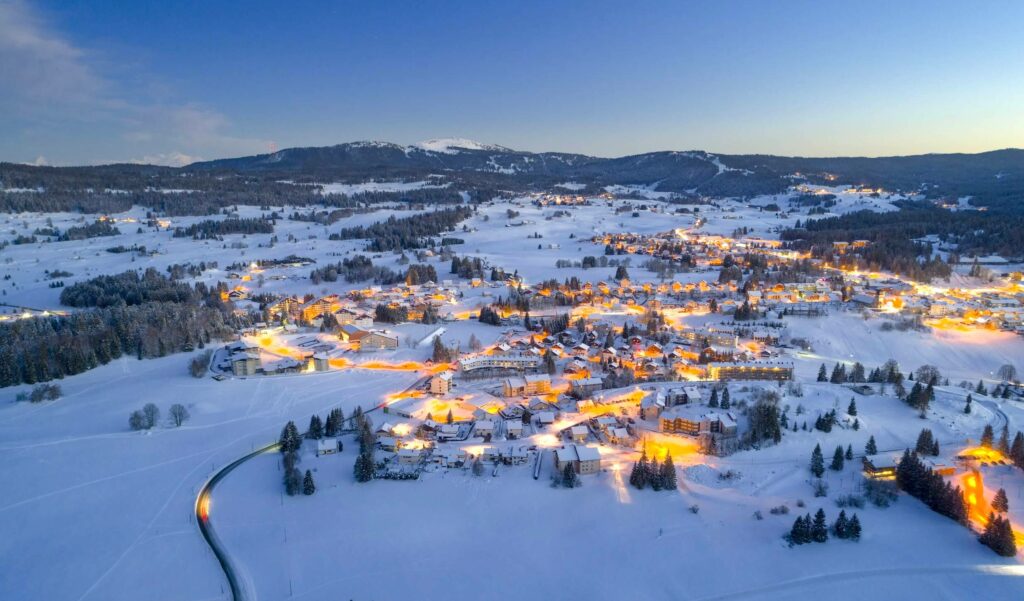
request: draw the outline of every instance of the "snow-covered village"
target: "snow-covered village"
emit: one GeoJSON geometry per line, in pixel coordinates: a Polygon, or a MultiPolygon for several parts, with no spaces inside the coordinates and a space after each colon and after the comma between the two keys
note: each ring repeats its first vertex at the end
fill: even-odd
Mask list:
{"type": "MultiPolygon", "coordinates": [[[[521,151],[458,137],[414,143],[358,142],[257,152],[209,151],[222,160],[67,161],[70,166],[0,162],[0,468],[0,598],[25,600],[486,599],[894,599],[1016,599],[1024,590],[1024,151],[819,159],[706,151],[578,154],[521,151]]],[[[56,37],[40,6],[0,4],[0,29],[56,37]]]]}

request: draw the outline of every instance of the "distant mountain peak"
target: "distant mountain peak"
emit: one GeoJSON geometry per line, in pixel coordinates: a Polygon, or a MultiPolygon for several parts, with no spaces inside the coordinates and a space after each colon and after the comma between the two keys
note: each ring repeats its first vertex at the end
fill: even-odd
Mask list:
{"type": "Polygon", "coordinates": [[[461,150],[477,150],[492,151],[509,152],[510,149],[495,145],[484,144],[465,138],[438,138],[424,141],[414,145],[415,147],[427,151],[448,154],[453,154],[457,153],[461,150]]]}

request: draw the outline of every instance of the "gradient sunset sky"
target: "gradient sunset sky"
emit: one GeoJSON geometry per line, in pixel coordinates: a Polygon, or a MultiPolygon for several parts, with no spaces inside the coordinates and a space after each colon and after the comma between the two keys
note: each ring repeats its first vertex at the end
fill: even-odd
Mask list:
{"type": "Polygon", "coordinates": [[[464,137],[524,150],[578,152],[611,157],[665,149],[819,156],[975,152],[1024,145],[1024,2],[881,1],[567,2],[264,2],[63,0],[55,1],[0,0],[0,160],[61,165],[129,161],[169,164],[366,139],[408,143],[436,137],[464,137]]]}

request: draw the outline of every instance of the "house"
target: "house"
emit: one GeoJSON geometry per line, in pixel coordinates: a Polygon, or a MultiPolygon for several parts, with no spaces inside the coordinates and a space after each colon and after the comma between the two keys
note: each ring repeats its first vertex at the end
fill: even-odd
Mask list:
{"type": "Polygon", "coordinates": [[[611,443],[619,445],[632,445],[634,438],[629,433],[628,429],[623,427],[613,427],[608,429],[608,438],[611,443]]]}
{"type": "Polygon", "coordinates": [[[232,372],[236,376],[242,376],[255,375],[260,367],[260,360],[258,352],[248,351],[244,351],[232,355],[230,359],[232,372]]]}
{"type": "Polygon", "coordinates": [[[494,422],[490,420],[480,420],[475,422],[474,435],[482,437],[489,437],[493,435],[494,431],[494,422]]]}
{"type": "Polygon", "coordinates": [[[898,461],[896,454],[874,454],[865,456],[862,461],[863,467],[863,475],[867,478],[874,480],[895,480],[898,461]]]}
{"type": "Polygon", "coordinates": [[[520,396],[524,396],[549,393],[551,388],[550,375],[533,374],[520,377],[507,378],[504,383],[503,388],[503,395],[507,397],[520,396]]]}
{"type": "Polygon", "coordinates": [[[703,433],[721,434],[726,437],[735,437],[737,433],[737,423],[734,417],[728,412],[720,412],[693,405],[675,406],[662,412],[660,419],[660,431],[668,433],[679,433],[691,436],[697,436],[703,433]]]}
{"type": "Polygon", "coordinates": [[[396,457],[399,464],[408,465],[413,465],[419,463],[422,456],[422,452],[420,449],[404,448],[400,448],[396,454],[396,457]]]}
{"type": "Polygon", "coordinates": [[[554,451],[555,455],[555,467],[560,472],[564,471],[566,465],[571,465],[575,472],[582,475],[596,473],[600,471],[601,467],[601,456],[596,447],[585,446],[581,445],[568,445],[554,451]]]}
{"type": "Polygon", "coordinates": [[[599,378],[585,378],[587,379],[573,380],[570,385],[573,392],[580,397],[587,397],[596,392],[601,390],[604,382],[599,378]]]}
{"type": "Polygon", "coordinates": [[[584,443],[587,439],[589,435],[589,429],[584,425],[576,425],[571,428],[571,437],[574,442],[579,443],[584,443]]]}
{"type": "Polygon", "coordinates": [[[351,325],[364,329],[368,329],[373,327],[373,318],[367,313],[361,312],[346,308],[342,308],[334,313],[336,321],[340,326],[351,325]]]}
{"type": "Polygon", "coordinates": [[[462,467],[465,463],[467,459],[467,453],[464,449],[456,448],[447,448],[436,451],[433,455],[434,459],[444,467],[462,467]]]}
{"type": "Polygon", "coordinates": [[[315,353],[311,359],[312,364],[315,371],[328,371],[330,367],[329,359],[327,353],[315,353]]]}
{"type": "Polygon", "coordinates": [[[535,418],[538,424],[543,426],[547,426],[553,424],[555,420],[555,416],[554,412],[550,411],[542,411],[537,413],[535,418]]]}
{"type": "Polygon", "coordinates": [[[505,425],[506,435],[510,438],[520,438],[523,433],[523,425],[522,420],[506,420],[505,425]]]}
{"type": "Polygon", "coordinates": [[[350,323],[342,325],[339,331],[339,338],[344,342],[348,342],[353,343],[360,342],[363,338],[369,334],[369,331],[350,323]]]}
{"type": "Polygon", "coordinates": [[[329,437],[320,439],[317,442],[316,455],[319,456],[333,454],[337,453],[342,448],[341,443],[337,438],[329,437]]]}
{"type": "Polygon", "coordinates": [[[334,313],[340,306],[339,298],[336,294],[314,299],[303,304],[298,308],[303,321],[309,322],[327,313],[334,313]]]}
{"type": "Polygon", "coordinates": [[[360,341],[360,350],[393,350],[398,348],[398,337],[387,332],[379,331],[373,331],[362,337],[360,341]]]}
{"type": "Polygon", "coordinates": [[[443,395],[448,394],[452,386],[453,373],[450,371],[445,371],[432,377],[430,381],[430,393],[437,395],[443,395]]]}
{"type": "Polygon", "coordinates": [[[651,395],[649,394],[642,399],[640,406],[640,418],[646,420],[652,420],[657,419],[665,408],[665,398],[663,394],[651,395]]]}
{"type": "Polygon", "coordinates": [[[377,440],[378,444],[382,450],[392,452],[396,451],[399,447],[399,443],[397,439],[393,437],[389,436],[380,436],[377,440]]]}

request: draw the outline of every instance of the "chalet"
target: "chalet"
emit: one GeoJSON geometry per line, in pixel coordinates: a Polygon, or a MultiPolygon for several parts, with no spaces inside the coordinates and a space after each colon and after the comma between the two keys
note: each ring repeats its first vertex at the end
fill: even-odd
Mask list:
{"type": "Polygon", "coordinates": [[[396,455],[397,463],[405,465],[414,465],[419,463],[422,457],[422,452],[420,449],[406,448],[402,448],[397,451],[396,455]]]}
{"type": "Polygon", "coordinates": [[[555,413],[551,411],[542,411],[537,413],[535,418],[538,424],[543,426],[547,426],[553,424],[555,420],[555,413]]]}
{"type": "Polygon", "coordinates": [[[517,420],[507,420],[505,423],[505,427],[506,435],[511,438],[520,438],[523,434],[523,424],[522,420],[515,419],[517,420]]]}
{"type": "Polygon", "coordinates": [[[640,418],[646,420],[653,420],[658,419],[665,407],[666,400],[664,394],[651,395],[649,394],[642,399],[640,405],[640,418]]]}
{"type": "Polygon", "coordinates": [[[624,427],[614,427],[608,429],[608,436],[609,440],[612,444],[623,445],[633,445],[634,439],[629,433],[628,429],[624,427]]]}
{"type": "Polygon", "coordinates": [[[389,436],[381,436],[376,439],[378,444],[382,450],[392,452],[396,451],[399,447],[399,442],[396,438],[389,436]]]}
{"type": "Polygon", "coordinates": [[[373,317],[366,313],[346,308],[342,308],[334,313],[335,319],[340,326],[351,325],[364,329],[368,329],[373,327],[373,317]]]}
{"type": "Polygon", "coordinates": [[[589,428],[585,425],[577,425],[572,427],[570,431],[573,442],[580,443],[584,443],[587,439],[589,435],[589,428]]]}
{"type": "Polygon", "coordinates": [[[581,445],[569,445],[555,450],[555,467],[560,473],[564,470],[566,465],[571,465],[575,472],[582,475],[587,474],[591,474],[599,472],[601,468],[601,456],[596,447],[585,446],[581,445]]]}
{"type": "Polygon", "coordinates": [[[339,331],[339,338],[344,342],[348,342],[352,343],[361,342],[362,339],[369,334],[369,331],[351,323],[349,324],[342,325],[339,331]]]}
{"type": "Polygon", "coordinates": [[[334,454],[340,451],[342,447],[342,443],[336,438],[328,437],[317,440],[316,456],[334,454]]]}
{"type": "Polygon", "coordinates": [[[494,422],[490,420],[480,420],[475,422],[474,431],[474,436],[485,437],[489,437],[493,435],[494,431],[494,422]]]}
{"type": "Polygon", "coordinates": [[[373,331],[368,333],[359,340],[360,350],[393,350],[398,348],[399,341],[397,336],[384,331],[373,331]]]}
{"type": "Polygon", "coordinates": [[[600,391],[603,385],[603,381],[599,378],[585,378],[587,379],[574,380],[570,382],[571,389],[575,394],[582,398],[588,397],[595,392],[600,391]]]}

